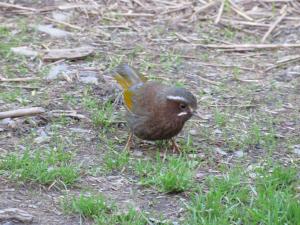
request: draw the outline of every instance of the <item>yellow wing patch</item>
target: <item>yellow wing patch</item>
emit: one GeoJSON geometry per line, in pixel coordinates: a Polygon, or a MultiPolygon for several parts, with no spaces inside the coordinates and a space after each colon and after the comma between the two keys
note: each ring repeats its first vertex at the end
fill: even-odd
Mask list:
{"type": "Polygon", "coordinates": [[[131,110],[133,105],[133,101],[132,99],[133,95],[132,91],[128,90],[124,90],[123,96],[124,98],[124,102],[126,106],[128,109],[129,110],[131,110]]]}
{"type": "Polygon", "coordinates": [[[124,88],[122,89],[126,89],[125,90],[131,87],[132,83],[130,82],[131,81],[122,76],[118,74],[114,76],[116,77],[115,78],[119,84],[124,88]]]}

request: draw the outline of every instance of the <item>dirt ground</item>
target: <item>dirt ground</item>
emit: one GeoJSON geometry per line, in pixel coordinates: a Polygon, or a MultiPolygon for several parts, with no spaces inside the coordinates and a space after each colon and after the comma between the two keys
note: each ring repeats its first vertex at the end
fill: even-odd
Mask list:
{"type": "MultiPolygon", "coordinates": [[[[150,1],[126,0],[122,1],[74,0],[66,1],[44,0],[15,0],[6,2],[10,6],[0,5],[0,54],[0,77],[8,79],[31,77],[40,79],[35,81],[7,82],[0,81],[0,112],[25,107],[43,107],[47,113],[34,116],[0,120],[0,158],[11,152],[23,153],[28,146],[32,149],[47,148],[53,145],[53,138],[58,138],[66,150],[74,155],[72,163],[80,166],[80,179],[69,188],[58,184],[45,185],[13,179],[4,172],[0,172],[0,209],[19,208],[34,216],[32,224],[92,224],[91,220],[84,220],[77,214],[65,214],[61,208],[60,201],[65,194],[77,194],[83,191],[97,192],[114,201],[122,211],[130,206],[149,213],[150,217],[167,219],[174,224],[180,224],[184,219],[185,205],[189,200],[189,191],[176,194],[163,193],[154,188],[141,185],[135,173],[128,168],[103,172],[104,156],[109,148],[108,140],[114,140],[116,151],[121,152],[126,142],[128,131],[123,116],[124,108],[119,98],[121,90],[111,77],[110,71],[121,62],[128,62],[151,79],[156,79],[172,84],[183,85],[195,94],[199,103],[198,117],[193,117],[187,124],[177,139],[180,144],[193,150],[188,157],[195,158],[202,163],[197,169],[195,179],[200,185],[205,176],[222,174],[224,166],[231,168],[242,164],[246,168],[268,157],[285,165],[294,165],[299,168],[300,144],[300,3],[269,3],[265,1],[235,1],[250,18],[240,15],[226,4],[220,15],[220,3],[203,8],[210,1],[150,1]],[[98,104],[113,103],[112,120],[108,127],[93,122],[93,111],[83,105],[87,98],[97,99],[98,104]],[[86,47],[93,48],[93,54],[70,60],[63,57],[47,61],[43,52],[52,49],[86,47]],[[22,53],[10,53],[11,47],[26,46],[39,55],[22,53]],[[278,18],[286,13],[263,42],[262,38],[278,18]],[[53,25],[56,30],[39,25],[53,25]],[[77,112],[75,116],[69,115],[70,111],[77,112]],[[12,5],[22,6],[27,8],[12,7],[12,5]],[[54,116],[66,113],[68,116],[54,116]],[[249,47],[242,44],[254,44],[249,47]],[[287,4],[287,9],[282,8],[287,4]]],[[[153,159],[158,151],[165,155],[165,147],[158,150],[155,143],[144,143],[136,138],[129,159],[153,159]]],[[[6,222],[5,224],[18,224],[18,222],[6,222]]],[[[168,150],[166,154],[174,154],[168,150]]]]}

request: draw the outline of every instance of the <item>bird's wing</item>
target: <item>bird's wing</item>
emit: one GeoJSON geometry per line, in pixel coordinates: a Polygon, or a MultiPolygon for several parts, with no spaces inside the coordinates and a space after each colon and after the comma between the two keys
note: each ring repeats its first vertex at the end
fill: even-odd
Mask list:
{"type": "Polygon", "coordinates": [[[125,90],[123,94],[124,100],[124,102],[128,110],[130,111],[132,110],[133,102],[133,95],[134,97],[133,91],[129,90],[128,88],[127,90],[125,90]]]}

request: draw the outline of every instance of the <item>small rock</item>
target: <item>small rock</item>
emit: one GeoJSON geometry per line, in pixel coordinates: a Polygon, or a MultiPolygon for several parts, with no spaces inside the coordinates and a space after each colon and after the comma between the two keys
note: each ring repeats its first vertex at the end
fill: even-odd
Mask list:
{"type": "Polygon", "coordinates": [[[214,132],[216,134],[222,134],[222,131],[219,129],[215,129],[214,132]]]}
{"type": "Polygon", "coordinates": [[[226,152],[219,148],[215,148],[215,151],[219,154],[224,156],[227,155],[227,152],[226,152]]]}
{"type": "Polygon", "coordinates": [[[16,220],[24,223],[28,223],[32,222],[33,218],[33,216],[25,211],[17,208],[9,208],[1,210],[0,211],[0,221],[3,220],[16,220]]]}
{"type": "Polygon", "coordinates": [[[241,150],[237,151],[233,154],[238,158],[243,158],[241,157],[245,156],[245,153],[241,150]]]}
{"type": "Polygon", "coordinates": [[[68,69],[68,66],[65,64],[60,64],[52,66],[48,74],[45,79],[48,80],[53,80],[58,78],[60,74],[68,69]]]}
{"type": "Polygon", "coordinates": [[[11,48],[11,50],[13,53],[29,57],[33,57],[33,58],[37,56],[38,56],[38,52],[33,50],[33,49],[30,48],[25,46],[21,46],[23,47],[17,47],[11,48]]]}
{"type": "Polygon", "coordinates": [[[52,37],[57,38],[63,38],[69,36],[73,35],[72,34],[72,33],[59,29],[51,27],[53,26],[51,25],[38,25],[37,28],[37,30],[48,34],[52,37]]]}
{"type": "Polygon", "coordinates": [[[134,156],[139,157],[143,156],[143,152],[141,151],[135,150],[133,153],[134,156]]]}
{"type": "Polygon", "coordinates": [[[197,158],[198,155],[196,154],[188,154],[188,158],[193,159],[197,158]]]}
{"type": "Polygon", "coordinates": [[[194,129],[193,129],[189,131],[189,135],[190,134],[194,136],[197,136],[199,134],[198,130],[194,129]]]}
{"type": "Polygon", "coordinates": [[[79,81],[83,82],[81,83],[90,84],[98,84],[98,79],[95,77],[80,77],[79,81]]]}
{"type": "Polygon", "coordinates": [[[300,145],[295,145],[294,148],[293,153],[298,154],[296,155],[300,155],[300,145]]]}
{"type": "Polygon", "coordinates": [[[56,11],[53,11],[52,13],[52,17],[56,20],[61,22],[65,22],[69,21],[70,17],[71,17],[71,13],[64,13],[56,11]]]}
{"type": "Polygon", "coordinates": [[[49,141],[50,139],[50,137],[48,136],[42,136],[38,137],[34,139],[34,143],[39,144],[45,143],[49,141]]]}
{"type": "Polygon", "coordinates": [[[15,129],[17,126],[18,125],[16,121],[11,119],[12,118],[6,118],[1,120],[0,119],[0,124],[8,127],[9,128],[15,129]]]}
{"type": "Polygon", "coordinates": [[[10,118],[7,118],[0,120],[0,122],[1,125],[6,125],[10,124],[13,120],[10,118]]]}
{"type": "Polygon", "coordinates": [[[206,178],[204,177],[208,174],[206,172],[200,171],[196,173],[196,179],[200,180],[206,178]]]}
{"type": "Polygon", "coordinates": [[[90,133],[90,130],[88,130],[80,128],[70,128],[70,130],[76,133],[90,133]]]}

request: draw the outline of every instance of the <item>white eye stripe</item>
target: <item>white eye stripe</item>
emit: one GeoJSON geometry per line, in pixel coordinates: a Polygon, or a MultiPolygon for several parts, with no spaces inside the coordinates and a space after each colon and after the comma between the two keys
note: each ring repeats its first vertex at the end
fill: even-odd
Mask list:
{"type": "Polygon", "coordinates": [[[181,116],[187,115],[187,112],[181,112],[178,114],[176,115],[180,117],[181,116]]]}
{"type": "Polygon", "coordinates": [[[181,96],[167,96],[168,101],[169,100],[180,101],[187,102],[186,98],[185,98],[181,96]]]}

